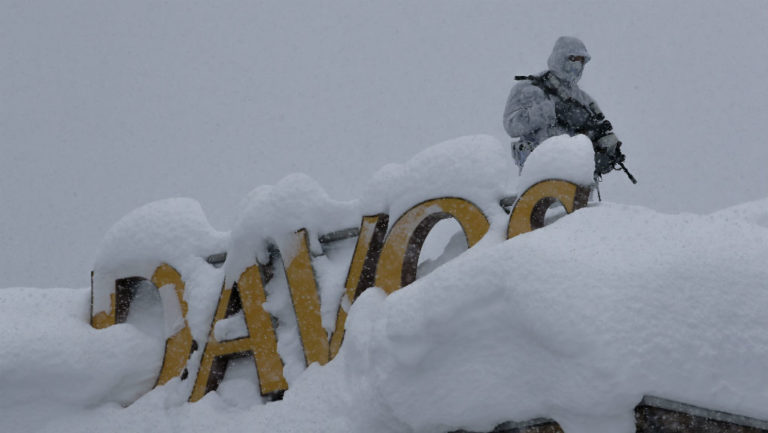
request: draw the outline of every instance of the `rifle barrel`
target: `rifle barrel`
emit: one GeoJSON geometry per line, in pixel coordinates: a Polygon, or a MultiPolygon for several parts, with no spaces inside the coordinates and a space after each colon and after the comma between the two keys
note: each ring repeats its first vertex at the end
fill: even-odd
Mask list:
{"type": "Polygon", "coordinates": [[[623,162],[620,162],[619,165],[624,172],[626,173],[630,180],[633,184],[637,184],[637,180],[634,177],[629,171],[626,167],[623,162]]]}

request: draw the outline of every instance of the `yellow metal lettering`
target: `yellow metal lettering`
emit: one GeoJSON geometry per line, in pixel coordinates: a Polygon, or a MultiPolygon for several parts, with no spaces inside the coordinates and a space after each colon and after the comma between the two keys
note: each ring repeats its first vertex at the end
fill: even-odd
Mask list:
{"type": "Polygon", "coordinates": [[[91,316],[91,324],[93,328],[99,329],[103,329],[116,324],[116,308],[115,293],[110,293],[110,307],[109,312],[102,311],[96,314],[91,316]]]}
{"type": "Polygon", "coordinates": [[[564,180],[544,180],[528,188],[519,198],[515,204],[510,216],[507,233],[507,239],[543,227],[545,214],[551,204],[557,201],[563,204],[567,213],[586,206],[591,190],[590,186],[580,186],[564,180]]]}
{"type": "Polygon", "coordinates": [[[412,208],[399,218],[390,231],[382,250],[378,265],[376,269],[375,286],[382,288],[389,294],[415,280],[419,254],[429,232],[437,222],[444,218],[453,217],[459,222],[465,234],[468,246],[471,247],[487,233],[490,225],[486,217],[478,207],[465,199],[448,197],[435,199],[424,202],[412,208]]]}
{"type": "Polygon", "coordinates": [[[246,269],[232,288],[226,288],[226,282],[223,287],[202,359],[198,374],[189,400],[193,402],[199,400],[208,392],[216,389],[223,378],[228,361],[231,357],[250,353],[255,361],[259,379],[261,394],[266,396],[284,391],[289,387],[283,375],[283,365],[277,351],[277,343],[270,316],[263,308],[266,296],[259,266],[255,265],[246,269]],[[232,311],[232,296],[235,292],[239,295],[249,336],[227,341],[217,341],[214,334],[215,324],[237,311],[232,311]]]}
{"type": "MultiPolygon", "coordinates": [[[[358,293],[373,285],[375,266],[379,256],[386,231],[388,222],[388,216],[384,214],[370,216],[364,216],[361,223],[360,232],[349,268],[345,285],[347,298],[350,304],[354,301],[358,293]]],[[[344,336],[347,313],[340,305],[338,310],[335,328],[330,344],[330,359],[334,358],[340,349],[344,336]]]]}
{"type": "MultiPolygon", "coordinates": [[[[157,288],[172,284],[179,303],[184,321],[184,327],[166,340],[163,363],[154,386],[163,385],[173,378],[182,374],[190,354],[193,343],[191,331],[186,320],[188,306],[184,298],[185,284],[180,274],[171,266],[167,264],[162,264],[156,268],[150,281],[157,288]]],[[[110,294],[110,308],[108,312],[103,311],[91,316],[91,324],[94,328],[101,329],[120,323],[125,322],[136,285],[147,279],[140,277],[131,277],[115,280],[115,291],[110,294]]]]}
{"type": "Polygon", "coordinates": [[[296,232],[294,256],[287,258],[286,275],[297,321],[305,356],[306,366],[317,361],[321,366],[329,361],[329,346],[327,333],[323,327],[318,289],[309,251],[307,231],[303,229],[296,232]]]}
{"type": "Polygon", "coordinates": [[[175,334],[167,339],[166,343],[163,363],[159,374],[155,386],[163,385],[173,378],[181,375],[185,367],[191,352],[193,341],[191,331],[187,322],[186,317],[188,310],[188,306],[184,298],[185,284],[180,275],[174,268],[164,263],[156,269],[151,279],[152,283],[158,288],[162,287],[169,284],[173,284],[182,313],[184,320],[184,327],[175,334]]]}

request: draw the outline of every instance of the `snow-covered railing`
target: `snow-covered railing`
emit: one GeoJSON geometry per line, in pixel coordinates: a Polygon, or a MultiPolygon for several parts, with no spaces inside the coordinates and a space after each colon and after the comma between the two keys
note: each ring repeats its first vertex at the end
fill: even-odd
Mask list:
{"type": "Polygon", "coordinates": [[[763,433],[768,432],[768,421],[706,408],[654,396],[645,396],[635,409],[635,414],[637,433],[643,433],[691,432],[714,433],[718,432],[739,433],[763,433]]]}
{"type": "MultiPolygon", "coordinates": [[[[753,418],[700,407],[676,401],[653,396],[644,396],[640,403],[634,408],[637,433],[763,433],[768,432],[768,421],[753,418]]],[[[490,433],[563,433],[561,427],[555,420],[547,418],[537,418],[521,422],[507,422],[497,425],[490,433]]],[[[464,430],[457,430],[449,433],[477,433],[464,430]]]]}
{"type": "MultiPolygon", "coordinates": [[[[355,227],[351,227],[339,230],[318,236],[318,239],[321,244],[329,244],[343,240],[353,238],[359,236],[359,228],[355,227]]],[[[206,262],[217,267],[223,265],[226,260],[227,254],[226,252],[213,254],[206,257],[206,262]]],[[[514,195],[510,198],[516,198],[514,195]]]]}

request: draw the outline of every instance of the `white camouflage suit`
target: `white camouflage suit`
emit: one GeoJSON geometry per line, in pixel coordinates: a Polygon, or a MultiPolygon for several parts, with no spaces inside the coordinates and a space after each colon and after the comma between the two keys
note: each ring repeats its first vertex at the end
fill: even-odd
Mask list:
{"type": "MultiPolygon", "coordinates": [[[[575,132],[563,124],[577,125],[583,123],[586,119],[570,118],[564,123],[562,117],[582,116],[584,112],[573,112],[568,110],[557,97],[552,97],[528,80],[523,80],[514,85],[508,98],[503,118],[505,131],[513,138],[512,151],[516,164],[522,169],[527,157],[539,143],[550,137],[563,134],[575,135],[575,132]],[[558,115],[562,118],[558,123],[558,115]]],[[[560,87],[565,94],[586,106],[594,103],[593,99],[579,88],[577,83],[581,77],[584,65],[591,59],[583,43],[578,38],[562,36],[558,39],[548,60],[549,69],[559,81],[560,87]]]]}

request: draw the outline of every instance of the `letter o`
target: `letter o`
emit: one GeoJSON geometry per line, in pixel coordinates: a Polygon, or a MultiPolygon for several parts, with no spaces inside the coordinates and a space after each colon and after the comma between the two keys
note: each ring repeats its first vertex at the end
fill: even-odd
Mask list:
{"type": "Polygon", "coordinates": [[[474,204],[464,199],[448,197],[435,199],[423,202],[406,211],[394,224],[384,244],[376,270],[376,276],[374,285],[383,289],[389,294],[410,283],[415,281],[419,255],[424,242],[428,234],[437,222],[446,218],[453,217],[458,221],[462,228],[466,237],[468,246],[471,247],[476,243],[487,233],[490,225],[482,211],[474,204]]]}
{"type": "Polygon", "coordinates": [[[510,216],[507,233],[508,239],[544,226],[544,217],[550,205],[556,201],[562,203],[568,213],[586,206],[591,190],[591,186],[582,186],[563,180],[544,180],[529,187],[519,198],[516,202],[510,216]]]}

